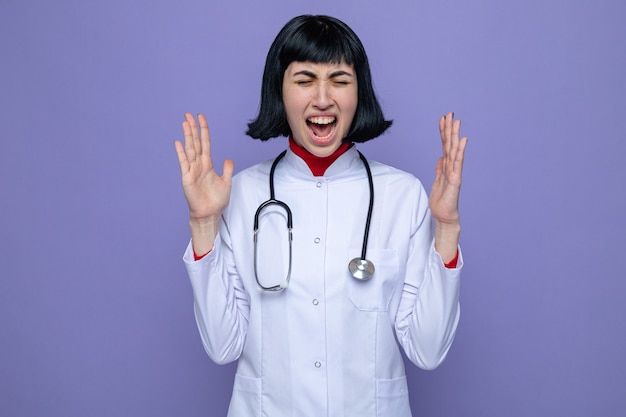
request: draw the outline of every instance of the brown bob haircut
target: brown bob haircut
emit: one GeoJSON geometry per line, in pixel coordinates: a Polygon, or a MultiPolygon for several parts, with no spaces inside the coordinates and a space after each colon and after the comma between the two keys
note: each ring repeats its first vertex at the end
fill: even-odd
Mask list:
{"type": "Polygon", "coordinates": [[[256,119],[248,124],[247,136],[264,141],[279,136],[288,136],[292,133],[287,121],[282,96],[282,85],[285,71],[291,62],[339,63],[344,62],[353,66],[357,76],[358,104],[350,130],[342,142],[363,142],[376,138],[389,128],[392,122],[385,119],[372,85],[370,70],[366,53],[361,41],[348,25],[335,18],[321,15],[302,15],[292,19],[281,29],[268,51],[263,77],[259,113],[256,119]]]}

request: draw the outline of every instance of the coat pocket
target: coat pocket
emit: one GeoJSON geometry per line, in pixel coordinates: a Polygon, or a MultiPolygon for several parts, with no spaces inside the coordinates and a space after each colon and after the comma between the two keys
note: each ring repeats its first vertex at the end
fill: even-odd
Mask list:
{"type": "Polygon", "coordinates": [[[261,388],[262,387],[261,378],[256,378],[248,377],[236,374],[233,389],[233,393],[230,404],[228,414],[229,417],[236,417],[243,416],[258,417],[262,415],[261,388]]]}
{"type": "Polygon", "coordinates": [[[388,311],[390,301],[398,283],[399,275],[398,255],[396,250],[390,249],[368,250],[367,256],[374,264],[375,270],[370,280],[362,281],[353,278],[348,270],[349,294],[349,298],[357,309],[364,311],[388,311]]]}
{"type": "Polygon", "coordinates": [[[402,377],[393,379],[380,379],[376,381],[376,397],[377,417],[411,417],[410,405],[409,400],[406,376],[402,377]]]}

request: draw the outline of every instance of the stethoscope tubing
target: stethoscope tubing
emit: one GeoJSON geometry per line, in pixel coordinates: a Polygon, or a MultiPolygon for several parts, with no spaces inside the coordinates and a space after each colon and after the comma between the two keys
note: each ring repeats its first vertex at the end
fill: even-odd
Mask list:
{"type": "Polygon", "coordinates": [[[362,261],[366,259],[367,246],[368,242],[369,232],[371,221],[373,209],[374,199],[374,191],[373,178],[369,164],[363,154],[359,151],[357,151],[365,167],[367,174],[370,194],[368,210],[366,221],[362,246],[361,257],[362,261]]]}
{"type": "MultiPolygon", "coordinates": [[[[269,175],[270,198],[259,206],[256,211],[254,219],[254,268],[255,278],[259,287],[263,290],[268,291],[280,291],[284,289],[288,286],[290,280],[292,267],[292,225],[293,227],[292,213],[288,205],[282,201],[276,199],[275,195],[274,180],[274,174],[279,161],[285,156],[287,151],[285,150],[276,157],[272,164],[269,175]],[[259,218],[262,211],[267,207],[272,205],[277,205],[283,208],[287,214],[287,225],[289,236],[289,260],[287,276],[280,284],[268,287],[261,284],[258,276],[257,263],[258,259],[257,242],[257,237],[259,225],[259,218]]],[[[349,264],[349,269],[354,278],[358,280],[366,280],[370,278],[374,272],[374,266],[372,262],[366,259],[367,248],[374,201],[374,191],[373,178],[369,164],[363,154],[357,150],[359,156],[363,163],[367,173],[369,188],[369,202],[362,247],[361,257],[353,259],[349,264]]]]}

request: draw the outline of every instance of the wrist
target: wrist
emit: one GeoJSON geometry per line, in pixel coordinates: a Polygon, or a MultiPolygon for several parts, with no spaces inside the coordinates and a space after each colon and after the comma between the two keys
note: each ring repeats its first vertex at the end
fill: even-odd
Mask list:
{"type": "Polygon", "coordinates": [[[448,222],[443,222],[435,220],[433,221],[434,227],[435,235],[448,236],[456,236],[460,235],[461,226],[460,221],[448,222]]]}
{"type": "Polygon", "coordinates": [[[457,254],[461,228],[459,222],[451,223],[439,223],[435,222],[435,249],[440,255],[445,264],[453,260],[457,254]]]}
{"type": "Polygon", "coordinates": [[[220,216],[213,216],[208,218],[198,219],[190,218],[189,222],[192,238],[192,245],[193,249],[196,254],[205,254],[212,249],[219,230],[220,216]]]}
{"type": "Polygon", "coordinates": [[[205,229],[213,229],[219,227],[219,223],[221,219],[221,215],[210,216],[201,218],[197,218],[190,215],[189,220],[190,227],[192,227],[204,230],[205,229]]]}

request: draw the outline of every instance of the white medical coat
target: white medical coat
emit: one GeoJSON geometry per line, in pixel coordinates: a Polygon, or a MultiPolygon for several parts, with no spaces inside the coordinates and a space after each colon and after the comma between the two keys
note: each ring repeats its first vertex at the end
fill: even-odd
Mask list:
{"type": "MultiPolygon", "coordinates": [[[[360,256],[369,199],[369,188],[365,169],[354,146],[333,163],[322,177],[313,176],[305,162],[290,150],[277,166],[275,177],[276,198],[288,204],[293,212],[293,259],[290,285],[282,292],[261,291],[256,283],[254,269],[253,220],[258,206],[269,198],[268,178],[271,160],[242,171],[233,178],[230,204],[223,214],[223,220],[212,252],[195,263],[190,243],[184,256],[193,289],[196,319],[205,350],[214,361],[221,364],[239,360],[228,416],[304,417],[308,416],[411,417],[401,346],[409,359],[422,368],[433,369],[444,359],[452,342],[459,317],[460,258],[457,269],[446,269],[434,248],[428,198],[420,182],[408,173],[371,161],[375,196],[367,252],[376,269],[370,281],[358,281],[351,276],[348,267],[349,260],[360,256]]],[[[258,242],[258,274],[264,286],[279,284],[288,273],[289,253],[286,217],[282,209],[268,208],[261,215],[258,242]]]]}

